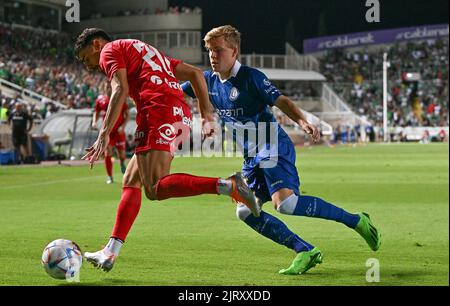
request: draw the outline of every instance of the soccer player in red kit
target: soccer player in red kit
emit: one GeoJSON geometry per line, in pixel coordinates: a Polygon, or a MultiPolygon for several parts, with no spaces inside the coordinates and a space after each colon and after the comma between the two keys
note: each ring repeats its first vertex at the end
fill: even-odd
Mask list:
{"type": "Polygon", "coordinates": [[[106,32],[97,28],[88,28],[81,33],[75,42],[75,55],[90,70],[98,70],[103,72],[111,83],[112,93],[105,118],[96,141],[83,158],[89,161],[92,167],[108,146],[110,134],[128,96],[134,100],[137,108],[136,122],[137,126],[135,136],[136,144],[135,155],[131,158],[123,179],[123,189],[117,212],[115,224],[109,242],[102,250],[93,253],[85,252],[85,258],[96,266],[106,271],[111,270],[128,233],[139,211],[141,204],[141,187],[143,186],[147,198],[151,200],[161,200],[177,197],[184,197],[205,194],[222,194],[227,195],[237,202],[242,202],[249,207],[255,216],[259,216],[259,211],[254,194],[248,187],[242,175],[238,172],[227,179],[194,176],[182,173],[170,174],[170,168],[174,152],[180,139],[188,139],[192,120],[190,110],[184,98],[184,94],[178,81],[190,81],[198,101],[203,124],[203,132],[207,137],[213,133],[210,123],[214,121],[206,83],[203,73],[200,69],[164,55],[154,47],[136,39],[124,39],[112,41],[106,32]]]}
{"type": "MultiPolygon", "coordinates": [[[[125,127],[128,121],[129,113],[127,102],[123,104],[122,110],[117,121],[114,126],[109,136],[109,144],[105,152],[105,158],[104,156],[105,165],[108,176],[106,183],[109,184],[113,183],[113,166],[112,159],[114,146],[116,148],[118,153],[122,174],[124,174],[126,169],[125,161],[126,157],[125,153],[126,145],[125,127]]],[[[104,120],[110,100],[109,98],[111,94],[111,87],[109,83],[105,81],[103,84],[103,94],[98,96],[96,101],[93,115],[92,126],[93,129],[97,129],[97,121],[102,114],[104,120]]]]}

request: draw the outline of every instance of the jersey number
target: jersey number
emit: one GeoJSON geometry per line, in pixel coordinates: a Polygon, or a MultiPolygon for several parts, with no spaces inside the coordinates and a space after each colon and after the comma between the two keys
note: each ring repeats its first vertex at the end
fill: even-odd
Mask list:
{"type": "Polygon", "coordinates": [[[158,71],[163,72],[162,68],[169,76],[174,77],[175,77],[173,73],[170,69],[170,62],[166,57],[162,56],[158,50],[154,48],[150,47],[146,44],[141,42],[137,42],[133,44],[134,47],[140,54],[144,48],[146,52],[147,53],[143,56],[143,60],[149,64],[153,71],[158,71]],[[159,65],[154,61],[151,59],[156,55],[162,65],[162,67],[159,65]]]}

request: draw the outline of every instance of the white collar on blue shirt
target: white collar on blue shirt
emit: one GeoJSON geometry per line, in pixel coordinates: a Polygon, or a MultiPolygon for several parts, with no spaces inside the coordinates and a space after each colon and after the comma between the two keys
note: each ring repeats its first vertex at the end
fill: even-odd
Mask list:
{"type": "Polygon", "coordinates": [[[213,73],[213,75],[217,75],[222,83],[224,83],[230,79],[232,77],[236,77],[237,73],[238,73],[241,66],[241,63],[237,60],[236,60],[231,70],[231,73],[229,78],[224,80],[221,79],[219,74],[216,72],[213,73]]]}

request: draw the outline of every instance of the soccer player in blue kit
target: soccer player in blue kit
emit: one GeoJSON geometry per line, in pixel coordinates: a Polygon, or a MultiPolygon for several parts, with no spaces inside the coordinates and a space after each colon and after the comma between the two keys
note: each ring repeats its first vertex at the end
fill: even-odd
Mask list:
{"type": "MultiPolygon", "coordinates": [[[[210,100],[223,123],[232,123],[237,130],[243,126],[247,127],[252,124],[256,127],[262,123],[276,126],[276,139],[255,154],[248,154],[252,151],[249,137],[243,137],[244,133],[236,133],[235,142],[243,149],[244,157],[243,172],[249,186],[254,192],[261,205],[270,200],[278,212],[288,215],[314,217],[340,222],[359,233],[365,240],[372,250],[377,251],[380,245],[380,234],[372,223],[368,214],[364,213],[352,214],[317,197],[301,195],[299,189],[300,182],[295,164],[295,150],[292,142],[286,133],[277,123],[268,106],[276,106],[301,127],[316,142],[321,138],[317,128],[308,122],[299,108],[288,98],[281,94],[259,70],[240,64],[237,58],[240,52],[240,33],[233,27],[228,25],[212,29],[204,38],[205,46],[208,51],[212,71],[205,71],[204,75],[208,86],[210,100]],[[276,151],[270,146],[276,143],[276,151]]],[[[246,206],[238,203],[236,215],[249,226],[264,236],[295,251],[297,254],[289,268],[280,270],[279,274],[292,275],[302,274],[322,262],[323,255],[320,249],[307,242],[294,233],[280,220],[262,210],[259,217],[255,217],[246,206]]],[[[181,85],[185,93],[194,98],[196,98],[189,81],[181,85]]]]}

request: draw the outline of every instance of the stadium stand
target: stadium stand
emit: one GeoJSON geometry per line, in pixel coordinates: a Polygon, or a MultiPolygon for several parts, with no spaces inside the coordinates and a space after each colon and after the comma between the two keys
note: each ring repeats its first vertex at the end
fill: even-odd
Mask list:
{"type": "MultiPolygon", "coordinates": [[[[377,48],[337,49],[324,52],[321,56],[301,55],[286,42],[286,55],[255,54],[241,55],[240,62],[261,69],[285,95],[289,96],[304,110],[334,125],[334,140],[356,140],[365,126],[371,141],[375,140],[373,128],[379,135],[382,121],[382,53],[387,51],[390,63],[389,76],[388,119],[390,127],[447,127],[449,123],[448,114],[448,39],[442,39],[381,46],[377,48]],[[407,73],[420,73],[420,81],[410,81],[407,73]],[[340,119],[335,121],[330,116],[340,119]]],[[[1,96],[1,122],[5,122],[7,111],[18,101],[27,102],[27,107],[37,123],[62,109],[91,109],[99,93],[100,84],[106,79],[101,73],[88,73],[73,57],[73,37],[62,31],[37,29],[21,25],[0,23],[0,91],[3,80],[33,92],[39,97],[39,103],[31,102],[20,92],[8,92],[4,90],[1,96]]],[[[172,20],[155,31],[146,32],[139,28],[125,33],[112,33],[113,38],[138,38],[153,44],[170,55],[184,54],[188,59],[200,58],[204,69],[208,68],[207,55],[202,52],[200,32],[197,18],[191,20],[192,29],[177,28],[177,23],[172,20]]],[[[180,8],[164,6],[166,2],[162,1],[163,7],[142,8],[134,7],[128,12],[111,11],[106,15],[95,15],[95,6],[84,19],[87,26],[91,22],[108,22],[108,16],[119,17],[169,15],[201,15],[201,8],[180,8]]],[[[288,118],[274,109],[277,119],[288,129],[297,127],[288,118]]],[[[186,98],[194,114],[198,113],[196,101],[186,98]]],[[[160,23],[162,19],[147,19],[152,22],[160,23]]]]}
{"type": "MultiPolygon", "coordinates": [[[[99,84],[105,79],[100,73],[87,73],[81,65],[74,60],[71,38],[68,34],[41,30],[27,29],[4,25],[0,25],[0,78],[36,92],[49,99],[60,102],[69,108],[90,108],[94,103],[99,91],[99,84]]],[[[57,107],[44,99],[41,110],[42,118],[45,119],[47,112],[54,112],[57,107]]],[[[11,106],[11,102],[7,100],[5,105],[11,106]]]]}
{"type": "Polygon", "coordinates": [[[419,42],[410,42],[388,46],[381,50],[371,51],[367,49],[358,50],[340,49],[329,50],[321,59],[321,72],[325,75],[335,91],[352,106],[356,113],[367,116],[373,122],[379,125],[382,121],[382,53],[387,51],[390,64],[388,72],[390,87],[388,93],[388,113],[389,127],[448,126],[449,122],[448,113],[448,71],[449,66],[448,55],[448,39],[442,39],[419,42]],[[408,81],[409,73],[420,73],[420,81],[408,81]]]}

